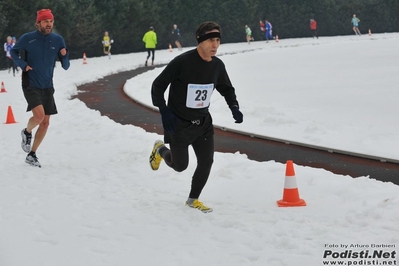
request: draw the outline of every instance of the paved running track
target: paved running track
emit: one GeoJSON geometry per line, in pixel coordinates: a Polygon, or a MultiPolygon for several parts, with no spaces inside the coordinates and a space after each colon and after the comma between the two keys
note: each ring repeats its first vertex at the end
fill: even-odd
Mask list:
{"type": "MultiPolygon", "coordinates": [[[[305,166],[316,168],[322,168],[337,174],[348,175],[352,177],[367,176],[371,178],[399,185],[399,164],[355,157],[304,147],[242,135],[217,129],[215,129],[215,150],[221,152],[227,152],[234,153],[238,151],[247,155],[249,159],[260,161],[274,161],[284,163],[288,160],[293,160],[295,164],[305,166]]],[[[155,132],[159,134],[163,134],[161,119],[159,113],[134,101],[123,92],[123,87],[126,80],[153,68],[154,67],[140,67],[133,70],[107,76],[95,82],[82,85],[77,88],[79,92],[75,97],[84,102],[89,108],[97,110],[103,115],[121,124],[129,124],[141,127],[149,132],[155,132]]]]}

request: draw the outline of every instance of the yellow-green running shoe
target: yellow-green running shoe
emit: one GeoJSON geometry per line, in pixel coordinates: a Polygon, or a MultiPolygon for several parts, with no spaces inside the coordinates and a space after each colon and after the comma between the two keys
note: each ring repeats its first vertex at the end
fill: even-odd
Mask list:
{"type": "Polygon", "coordinates": [[[160,147],[164,144],[163,141],[159,140],[158,140],[156,141],[155,141],[151,154],[149,158],[149,162],[152,169],[153,170],[155,171],[159,169],[160,164],[162,160],[162,158],[159,153],[158,151],[159,147],[160,147]]]}
{"type": "Polygon", "coordinates": [[[195,208],[200,210],[205,213],[208,213],[213,211],[213,209],[204,205],[202,205],[204,204],[196,199],[191,202],[193,203],[189,203],[188,201],[186,201],[186,205],[192,208],[195,208]]]}

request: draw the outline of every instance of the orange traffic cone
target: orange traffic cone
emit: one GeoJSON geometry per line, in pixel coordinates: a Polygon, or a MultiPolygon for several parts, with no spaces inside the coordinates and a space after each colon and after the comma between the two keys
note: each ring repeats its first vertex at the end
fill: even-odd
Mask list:
{"type": "Polygon", "coordinates": [[[17,123],[14,118],[13,112],[11,106],[8,106],[8,109],[7,116],[5,124],[8,124],[17,123]]]}
{"type": "Polygon", "coordinates": [[[277,34],[275,38],[276,42],[279,42],[279,39],[277,34]]]}
{"type": "Polygon", "coordinates": [[[1,82],[1,89],[0,93],[5,93],[6,91],[4,84],[4,82],[1,82]]]}
{"type": "Polygon", "coordinates": [[[371,30],[370,28],[368,32],[369,36],[373,35],[371,34],[371,30]]]}
{"type": "Polygon", "coordinates": [[[306,206],[306,202],[302,199],[300,199],[295,174],[292,160],[288,160],[286,164],[286,171],[285,182],[284,186],[283,199],[277,201],[278,206],[281,207],[305,206],[306,206]]]}
{"type": "Polygon", "coordinates": [[[173,52],[172,46],[173,45],[169,44],[169,52],[173,52]]]}
{"type": "Polygon", "coordinates": [[[83,53],[83,64],[87,64],[86,55],[86,53],[83,53]]]}

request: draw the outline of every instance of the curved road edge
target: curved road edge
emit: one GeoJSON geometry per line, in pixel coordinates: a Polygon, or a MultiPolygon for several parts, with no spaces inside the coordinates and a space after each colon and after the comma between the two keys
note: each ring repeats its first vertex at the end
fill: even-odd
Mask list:
{"type": "MultiPolygon", "coordinates": [[[[269,136],[263,135],[258,134],[245,131],[237,130],[222,126],[220,126],[215,124],[214,127],[223,131],[230,132],[246,136],[273,141],[279,142],[290,145],[294,145],[309,148],[315,149],[328,152],[333,153],[352,156],[362,158],[380,161],[381,162],[385,162],[399,164],[399,160],[390,158],[376,156],[364,154],[343,150],[332,148],[305,143],[295,141],[287,140],[269,136]]],[[[123,90],[131,99],[139,104],[155,111],[158,111],[158,108],[143,102],[131,96],[126,93],[125,86],[123,86],[123,90]]]]}
{"type": "MultiPolygon", "coordinates": [[[[340,154],[332,150],[327,150],[323,147],[305,147],[286,140],[267,139],[263,137],[245,132],[238,132],[215,125],[215,150],[220,152],[241,153],[247,155],[248,159],[259,161],[273,161],[284,163],[288,160],[293,160],[295,164],[328,170],[336,174],[358,177],[364,176],[386,182],[390,182],[399,185],[399,164],[392,162],[383,162],[384,158],[363,158],[355,155],[340,154]]],[[[102,114],[121,124],[129,124],[141,127],[149,132],[153,132],[163,135],[163,130],[160,117],[157,108],[142,103],[128,96],[124,90],[125,81],[155,67],[140,67],[133,70],[126,71],[104,77],[94,82],[78,86],[78,94],[72,98],[77,98],[84,102],[89,108],[97,110],[102,114]]]]}

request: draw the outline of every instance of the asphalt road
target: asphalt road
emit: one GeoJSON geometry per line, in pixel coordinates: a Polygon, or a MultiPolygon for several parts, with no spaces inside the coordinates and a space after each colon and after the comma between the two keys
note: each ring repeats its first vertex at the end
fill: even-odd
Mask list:
{"type": "MultiPolygon", "coordinates": [[[[215,150],[221,152],[229,152],[234,153],[238,151],[247,155],[249,159],[260,161],[274,161],[284,163],[288,160],[293,160],[295,164],[305,166],[316,168],[322,168],[337,174],[348,175],[352,177],[367,176],[371,178],[386,182],[391,182],[399,186],[399,164],[345,155],[289,144],[247,136],[225,131],[219,129],[215,129],[215,150]]],[[[97,110],[103,115],[121,124],[130,124],[141,127],[149,132],[155,132],[159,134],[163,134],[161,119],[159,113],[134,101],[123,92],[123,86],[126,80],[153,68],[154,67],[141,67],[130,71],[123,72],[105,77],[95,82],[82,85],[78,87],[79,94],[76,97],[85,103],[89,108],[97,110]]]]}

